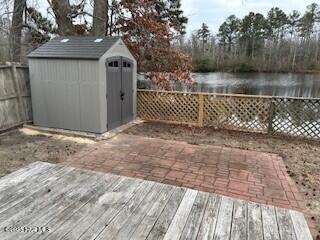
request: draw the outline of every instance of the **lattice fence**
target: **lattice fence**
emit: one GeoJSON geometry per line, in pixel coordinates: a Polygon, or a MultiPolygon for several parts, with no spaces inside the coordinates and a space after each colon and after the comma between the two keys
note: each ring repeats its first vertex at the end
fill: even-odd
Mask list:
{"type": "Polygon", "coordinates": [[[270,107],[272,99],[265,97],[258,97],[231,95],[206,95],[204,103],[204,126],[211,126],[217,128],[237,130],[251,131],[258,132],[267,132],[269,123],[269,115],[270,107]]]}
{"type": "Polygon", "coordinates": [[[320,99],[285,98],[262,96],[256,96],[221,94],[193,93],[155,91],[149,90],[138,90],[138,117],[145,120],[159,121],[211,127],[244,131],[257,132],[295,136],[320,140],[320,99]]]}
{"type": "Polygon", "coordinates": [[[170,92],[143,91],[138,91],[138,96],[137,105],[138,115],[141,119],[152,120],[165,121],[175,123],[189,124],[198,125],[199,99],[197,94],[170,92]]]}
{"type": "Polygon", "coordinates": [[[309,138],[320,139],[320,99],[311,99],[289,98],[273,98],[273,107],[272,126],[269,130],[275,133],[309,138]]]}

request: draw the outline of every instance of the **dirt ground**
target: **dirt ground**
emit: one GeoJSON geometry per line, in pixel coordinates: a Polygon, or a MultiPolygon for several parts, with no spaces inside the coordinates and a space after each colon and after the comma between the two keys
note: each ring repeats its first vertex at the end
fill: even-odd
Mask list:
{"type": "Polygon", "coordinates": [[[295,180],[306,201],[307,206],[316,222],[317,227],[320,231],[320,142],[299,140],[291,138],[279,137],[274,137],[261,134],[245,133],[232,131],[218,130],[210,128],[200,128],[166,124],[154,123],[142,123],[131,128],[125,131],[125,133],[136,135],[151,137],[174,140],[185,141],[192,144],[207,144],[251,150],[266,152],[276,153],[282,156],[287,167],[289,175],[295,180]]]}
{"type": "Polygon", "coordinates": [[[34,161],[44,161],[54,163],[58,163],[63,161],[68,157],[72,155],[88,145],[94,143],[92,140],[80,138],[61,136],[63,135],[54,135],[41,133],[37,131],[25,129],[15,129],[0,135],[0,177],[10,173],[34,161]]]}

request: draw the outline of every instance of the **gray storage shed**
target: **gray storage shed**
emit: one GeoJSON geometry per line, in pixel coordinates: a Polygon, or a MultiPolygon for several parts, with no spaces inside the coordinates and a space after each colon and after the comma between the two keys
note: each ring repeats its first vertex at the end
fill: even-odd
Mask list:
{"type": "Polygon", "coordinates": [[[34,124],[40,126],[96,133],[103,133],[107,131],[129,122],[135,118],[136,114],[136,79],[137,65],[133,56],[120,37],[58,37],[51,40],[28,55],[31,89],[32,98],[33,118],[34,124]]]}

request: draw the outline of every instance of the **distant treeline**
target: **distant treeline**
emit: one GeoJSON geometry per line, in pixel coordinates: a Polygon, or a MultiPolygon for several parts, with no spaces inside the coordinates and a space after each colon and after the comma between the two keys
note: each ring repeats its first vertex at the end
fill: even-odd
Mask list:
{"type": "Polygon", "coordinates": [[[302,15],[299,11],[294,11],[288,15],[279,8],[272,8],[266,16],[259,13],[251,12],[241,20],[234,15],[232,15],[220,26],[218,35],[212,35],[207,25],[203,23],[201,28],[193,33],[189,39],[182,39],[179,45],[183,51],[191,55],[193,59],[193,63],[194,71],[203,72],[221,71],[240,72],[262,71],[269,72],[305,72],[320,71],[320,7],[317,3],[308,6],[305,12],[302,15]]]}

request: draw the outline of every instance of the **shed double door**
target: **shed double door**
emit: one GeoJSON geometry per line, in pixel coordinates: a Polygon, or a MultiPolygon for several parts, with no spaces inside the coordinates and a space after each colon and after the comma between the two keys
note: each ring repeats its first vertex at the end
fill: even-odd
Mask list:
{"type": "Polygon", "coordinates": [[[133,70],[133,63],[131,60],[124,57],[114,57],[108,59],[106,64],[107,66],[107,127],[108,131],[115,128],[127,123],[133,120],[133,76],[132,78],[133,70]]]}

